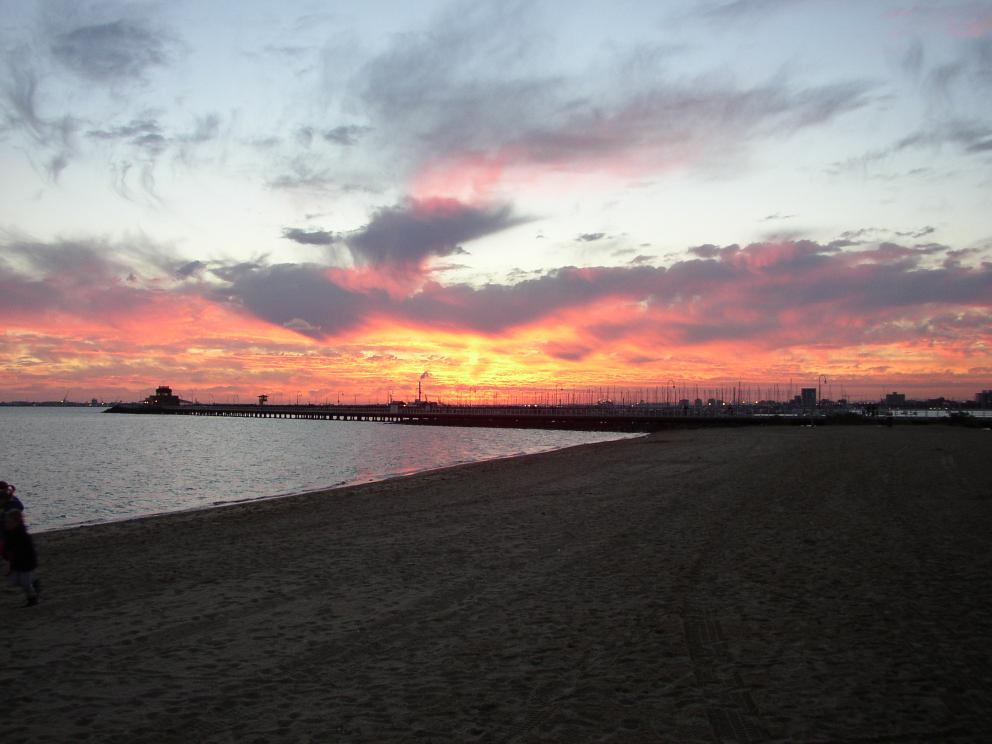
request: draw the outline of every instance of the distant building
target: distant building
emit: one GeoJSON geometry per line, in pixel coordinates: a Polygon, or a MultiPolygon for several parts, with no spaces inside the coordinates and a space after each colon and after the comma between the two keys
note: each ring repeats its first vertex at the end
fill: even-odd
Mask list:
{"type": "Polygon", "coordinates": [[[176,406],[180,405],[180,398],[172,393],[172,389],[167,386],[161,386],[156,389],[155,394],[146,398],[145,403],[150,405],[161,406],[176,406]]]}
{"type": "Polygon", "coordinates": [[[885,405],[892,407],[895,406],[904,406],[906,402],[906,395],[901,393],[894,392],[886,394],[884,400],[885,405]]]}
{"type": "Polygon", "coordinates": [[[817,401],[817,388],[801,388],[801,393],[800,397],[802,406],[805,409],[811,409],[816,407],[817,401]]]}
{"type": "Polygon", "coordinates": [[[983,390],[975,395],[975,400],[978,407],[984,409],[992,408],[992,390],[983,390]]]}

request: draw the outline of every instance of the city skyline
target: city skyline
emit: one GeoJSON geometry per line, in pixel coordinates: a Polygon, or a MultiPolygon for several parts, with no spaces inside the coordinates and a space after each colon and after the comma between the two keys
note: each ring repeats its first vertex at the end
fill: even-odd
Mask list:
{"type": "Polygon", "coordinates": [[[992,2],[844,2],[760,0],[653,3],[369,3],[361,5],[293,2],[274,10],[265,3],[18,3],[0,0],[0,399],[138,399],[161,383],[219,400],[269,393],[309,399],[404,397],[425,369],[440,397],[467,396],[472,389],[722,387],[737,384],[810,386],[821,374],[854,398],[876,399],[888,392],[967,399],[992,386],[992,2]]]}

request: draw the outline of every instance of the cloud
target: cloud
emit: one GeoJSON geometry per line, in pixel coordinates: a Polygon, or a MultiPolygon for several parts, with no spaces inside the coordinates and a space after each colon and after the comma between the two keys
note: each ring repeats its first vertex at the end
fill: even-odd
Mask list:
{"type": "Polygon", "coordinates": [[[305,245],[318,245],[327,246],[333,244],[336,239],[334,233],[321,230],[306,230],[299,228],[283,228],[283,238],[305,245]]]}
{"type": "Polygon", "coordinates": [[[175,276],[182,279],[201,275],[203,271],[207,269],[208,263],[198,260],[194,260],[181,264],[175,271],[175,276]]]}
{"type": "Polygon", "coordinates": [[[170,59],[171,38],[161,32],[154,31],[140,21],[119,19],[111,22],[81,26],[58,35],[51,41],[51,53],[68,70],[81,77],[100,83],[114,83],[123,81],[140,80],[153,68],[165,66],[170,59]]]}
{"type": "Polygon", "coordinates": [[[311,264],[287,264],[265,265],[257,263],[244,263],[215,270],[216,274],[228,282],[224,286],[206,288],[207,297],[234,306],[270,323],[316,338],[328,337],[360,325],[383,297],[381,292],[358,293],[350,291],[334,283],[327,278],[322,267],[311,264]]]}
{"type": "Polygon", "coordinates": [[[925,318],[936,307],[992,307],[992,263],[969,269],[924,266],[923,260],[948,250],[938,245],[915,249],[888,243],[872,249],[845,252],[809,241],[786,241],[778,243],[698,247],[710,258],[681,261],[669,267],[564,268],[512,285],[430,285],[392,308],[400,317],[430,326],[497,333],[602,302],[643,303],[651,310],[630,323],[630,332],[644,333],[644,343],[657,333],[652,328],[658,315],[667,317],[670,339],[681,344],[733,339],[773,346],[809,342],[813,333],[821,344],[868,342],[872,337],[899,332],[900,323],[925,318]]]}
{"type": "MultiPolygon", "coordinates": [[[[966,156],[986,157],[992,150],[992,124],[974,119],[948,119],[937,121],[924,128],[907,134],[886,147],[872,149],[861,155],[832,163],[825,171],[832,176],[852,171],[865,175],[870,167],[888,162],[900,153],[926,149],[937,151],[950,148],[966,156]]],[[[925,168],[916,168],[905,173],[907,177],[928,177],[932,172],[925,168]]]]}
{"type": "Polygon", "coordinates": [[[142,152],[149,157],[158,157],[167,147],[169,143],[158,121],[154,119],[134,119],[126,124],[100,129],[91,129],[86,132],[86,136],[92,139],[109,142],[123,142],[142,152]]]}
{"type": "Polygon", "coordinates": [[[162,124],[149,113],[140,117],[131,119],[127,123],[89,129],[85,134],[88,139],[96,143],[102,143],[111,149],[111,164],[112,186],[119,195],[130,200],[132,196],[130,185],[130,175],[136,168],[139,173],[140,184],[146,195],[157,201],[158,197],[155,188],[155,170],[161,157],[170,151],[179,159],[188,163],[197,147],[219,137],[220,117],[214,113],[197,117],[189,130],[170,133],[166,131],[162,124]]]}
{"type": "Polygon", "coordinates": [[[722,2],[705,4],[695,12],[700,16],[707,20],[723,23],[735,23],[752,20],[754,16],[766,15],[803,4],[810,0],[731,0],[727,2],[722,2]]]}
{"type": "Polygon", "coordinates": [[[7,71],[6,80],[0,83],[0,114],[5,128],[25,132],[34,145],[39,147],[45,159],[41,166],[52,180],[57,180],[75,152],[74,139],[80,125],[78,119],[67,114],[56,117],[46,117],[40,114],[37,107],[38,88],[39,84],[37,75],[24,58],[25,50],[15,50],[5,54],[4,65],[7,71]]]}
{"type": "Polygon", "coordinates": [[[193,129],[178,136],[178,141],[188,144],[198,144],[210,141],[216,139],[219,135],[221,118],[216,114],[207,114],[196,118],[193,129]]]}
{"type": "Polygon", "coordinates": [[[350,146],[356,144],[363,135],[370,131],[370,127],[362,126],[351,125],[347,126],[339,126],[329,130],[324,131],[321,135],[324,140],[331,143],[344,146],[350,146]]]}
{"type": "Polygon", "coordinates": [[[212,113],[197,118],[191,131],[168,134],[152,112],[133,114],[123,122],[100,121],[97,89],[103,87],[113,98],[113,110],[126,110],[134,91],[124,87],[133,83],[144,84],[152,70],[164,67],[176,56],[182,45],[168,32],[158,28],[149,20],[137,16],[145,11],[136,5],[126,10],[132,17],[106,17],[106,13],[122,10],[75,3],[58,3],[37,8],[34,38],[24,35],[19,46],[4,49],[0,90],[0,127],[22,132],[29,139],[28,157],[54,181],[78,154],[86,155],[84,145],[126,146],[128,154],[109,158],[114,189],[129,199],[128,175],[140,172],[140,182],[148,194],[154,197],[154,160],[172,146],[180,157],[188,158],[192,147],[219,136],[219,117],[212,113]],[[68,94],[67,86],[79,89],[81,79],[85,90],[68,94]]]}
{"type": "Polygon", "coordinates": [[[316,168],[311,165],[300,160],[290,163],[289,171],[281,174],[267,182],[269,187],[275,189],[319,191],[326,191],[336,186],[338,181],[326,170],[316,168]]]}
{"type": "Polygon", "coordinates": [[[111,319],[140,309],[153,301],[153,291],[147,285],[126,281],[140,261],[136,255],[127,260],[118,252],[118,247],[103,241],[84,241],[62,240],[50,243],[28,240],[10,240],[0,244],[0,308],[5,318],[64,314],[70,317],[111,319]]]}
{"type": "Polygon", "coordinates": [[[514,215],[510,207],[505,205],[482,207],[473,206],[449,199],[411,200],[395,206],[381,208],[374,213],[368,224],[357,230],[340,236],[357,264],[373,266],[389,266],[401,268],[419,268],[428,258],[448,256],[463,252],[462,243],[501,231],[524,222],[524,218],[514,215]]]}
{"type": "Polygon", "coordinates": [[[690,254],[703,258],[714,258],[719,255],[721,250],[718,246],[711,244],[707,244],[703,245],[690,247],[688,250],[690,254]]]}
{"type": "Polygon", "coordinates": [[[598,232],[596,233],[584,233],[577,236],[575,240],[579,242],[591,242],[598,241],[606,237],[605,233],[598,232]]]}
{"type": "Polygon", "coordinates": [[[333,378],[361,385],[369,380],[357,367],[374,355],[406,375],[436,364],[459,379],[485,380],[498,369],[499,380],[520,381],[573,375],[602,380],[631,375],[659,379],[677,365],[682,377],[747,376],[780,380],[797,370],[844,371],[869,379],[901,373],[941,386],[970,369],[992,368],[992,265],[989,249],[957,251],[941,246],[908,247],[895,243],[841,250],[807,240],[714,246],[711,257],[682,260],[668,266],[565,267],[527,276],[514,285],[425,282],[403,295],[347,281],[347,274],[363,269],[332,269],[320,264],[271,264],[264,258],[239,263],[178,259],[167,247],[80,241],[37,242],[0,239],[1,384],[9,390],[36,380],[106,385],[109,378],[146,386],[149,379],[221,381],[244,380],[249,391],[277,390],[294,379],[325,379],[333,356],[333,378]]]}
{"type": "Polygon", "coordinates": [[[895,235],[901,237],[922,238],[935,232],[937,230],[932,226],[927,226],[915,230],[903,231],[899,231],[895,232],[895,235]]]}
{"type": "Polygon", "coordinates": [[[632,265],[642,265],[651,263],[653,261],[657,260],[657,257],[653,255],[642,254],[634,257],[628,263],[632,265]]]}
{"type": "Polygon", "coordinates": [[[414,196],[487,197],[513,170],[557,172],[572,170],[619,172],[661,171],[698,165],[727,170],[752,142],[822,124],[869,103],[874,85],[864,80],[847,80],[828,85],[800,86],[782,76],[759,85],[740,85],[724,74],[676,80],[658,56],[636,52],[604,59],[588,74],[533,73],[533,69],[548,70],[544,36],[520,32],[538,25],[526,5],[461,5],[440,17],[423,32],[396,36],[391,46],[365,64],[350,86],[357,107],[367,116],[382,148],[390,153],[391,163],[402,163],[411,171],[414,196]]]}
{"type": "Polygon", "coordinates": [[[909,75],[915,78],[919,77],[923,69],[925,58],[925,50],[923,44],[918,40],[912,41],[904,54],[901,62],[903,70],[909,75]]]}
{"type": "Polygon", "coordinates": [[[594,347],[577,344],[566,344],[555,342],[547,342],[543,347],[544,353],[553,358],[565,361],[581,361],[595,351],[594,347]]]}
{"type": "Polygon", "coordinates": [[[929,147],[938,148],[944,145],[955,145],[964,153],[983,155],[992,149],[992,125],[977,120],[951,120],[936,125],[929,129],[918,131],[902,138],[893,145],[892,151],[899,151],[917,147],[929,147]]]}

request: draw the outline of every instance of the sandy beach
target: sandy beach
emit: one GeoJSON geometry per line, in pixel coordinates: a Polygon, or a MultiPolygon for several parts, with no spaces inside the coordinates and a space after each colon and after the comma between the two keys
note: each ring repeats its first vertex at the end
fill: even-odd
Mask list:
{"type": "Polygon", "coordinates": [[[641,438],[456,468],[343,490],[38,535],[43,601],[27,610],[13,588],[0,593],[4,650],[0,654],[4,742],[539,742],[971,742],[992,738],[992,431],[939,426],[675,430],[641,438]]]}

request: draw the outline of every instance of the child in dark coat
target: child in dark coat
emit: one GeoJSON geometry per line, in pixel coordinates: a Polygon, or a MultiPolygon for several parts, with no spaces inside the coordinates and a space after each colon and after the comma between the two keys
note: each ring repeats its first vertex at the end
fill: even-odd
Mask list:
{"type": "Polygon", "coordinates": [[[34,576],[37,565],[37,559],[33,541],[26,529],[21,511],[11,510],[4,514],[4,532],[3,557],[9,564],[8,574],[10,583],[21,588],[26,595],[26,606],[32,606],[38,603],[38,584],[34,576]]]}

